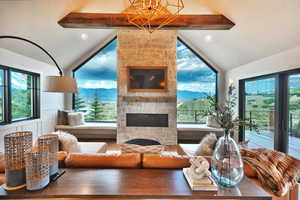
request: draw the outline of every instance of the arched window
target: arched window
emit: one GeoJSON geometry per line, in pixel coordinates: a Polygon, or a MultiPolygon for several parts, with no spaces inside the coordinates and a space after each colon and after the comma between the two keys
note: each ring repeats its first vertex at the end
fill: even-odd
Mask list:
{"type": "MultiPolygon", "coordinates": [[[[86,114],[86,121],[116,121],[117,115],[116,111],[117,97],[117,40],[115,38],[85,62],[73,71],[75,79],[76,79],[79,87],[79,93],[73,96],[73,109],[87,113],[86,114]]],[[[178,114],[177,121],[180,123],[206,123],[206,118],[203,113],[208,108],[206,96],[216,96],[217,90],[217,72],[203,59],[182,41],[178,38],[177,47],[177,90],[178,106],[177,104],[178,114]]]]}
{"type": "Polygon", "coordinates": [[[117,93],[116,89],[117,87],[117,41],[118,40],[114,39],[101,49],[84,63],[74,70],[73,69],[74,76],[78,83],[79,91],[73,98],[73,108],[78,111],[85,112],[86,114],[85,121],[116,121],[116,115],[117,93]]]}
{"type": "Polygon", "coordinates": [[[178,38],[177,45],[177,123],[199,123],[203,124],[207,122],[206,121],[205,111],[208,107],[207,96],[217,96],[217,71],[211,67],[208,63],[182,41],[178,38]]]}

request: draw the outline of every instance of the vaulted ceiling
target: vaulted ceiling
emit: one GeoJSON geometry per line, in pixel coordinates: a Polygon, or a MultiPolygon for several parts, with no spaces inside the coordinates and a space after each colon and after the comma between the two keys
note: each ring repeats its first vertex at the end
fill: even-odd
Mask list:
{"type": "MultiPolygon", "coordinates": [[[[221,13],[237,24],[232,30],[226,31],[180,31],[181,36],[190,43],[203,54],[222,69],[229,70],[251,62],[295,47],[300,45],[300,39],[299,35],[300,31],[300,0],[260,0],[184,0],[185,6],[183,13],[188,14],[204,14],[221,13]],[[207,36],[211,36],[211,40],[207,40],[207,36]]],[[[40,44],[51,53],[62,67],[67,68],[71,66],[77,61],[104,41],[111,35],[115,33],[115,30],[108,30],[64,29],[57,24],[57,21],[67,14],[72,11],[119,13],[126,7],[128,0],[12,0],[0,0],[0,35],[12,35],[21,36],[32,40],[40,44]],[[80,36],[85,32],[88,36],[88,40],[82,40],[80,36]]],[[[14,52],[28,56],[41,61],[51,63],[40,51],[19,41],[0,40],[0,48],[5,48],[14,52]]]]}

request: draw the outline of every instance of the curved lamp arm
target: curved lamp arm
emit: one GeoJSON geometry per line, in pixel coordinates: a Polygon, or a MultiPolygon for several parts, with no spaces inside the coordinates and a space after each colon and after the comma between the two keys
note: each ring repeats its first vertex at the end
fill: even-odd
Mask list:
{"type": "Polygon", "coordinates": [[[55,60],[44,48],[37,44],[27,39],[21,37],[13,36],[9,36],[3,35],[5,36],[0,36],[0,39],[12,39],[21,40],[31,44],[37,47],[43,51],[43,52],[49,56],[57,68],[59,72],[60,76],[63,76],[63,72],[61,68],[59,66],[55,60]]]}

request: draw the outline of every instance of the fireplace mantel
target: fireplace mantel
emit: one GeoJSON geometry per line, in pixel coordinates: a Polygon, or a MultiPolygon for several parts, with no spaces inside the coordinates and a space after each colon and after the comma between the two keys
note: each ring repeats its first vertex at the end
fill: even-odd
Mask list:
{"type": "MultiPolygon", "coordinates": [[[[126,30],[118,30],[118,100],[117,143],[121,144],[129,140],[136,139],[149,139],[157,141],[164,145],[176,145],[178,136],[177,127],[177,107],[176,70],[176,53],[177,31],[158,31],[153,33],[150,38],[148,33],[142,31],[126,30]],[[152,87],[136,86],[132,88],[129,84],[129,77],[131,81],[131,76],[128,72],[129,68],[134,69],[164,69],[164,79],[157,79],[165,84],[164,88],[152,87]],[[166,116],[168,117],[159,119],[145,116],[153,114],[159,116],[166,116]],[[128,114],[137,114],[142,116],[132,119],[128,119],[128,114]]],[[[151,79],[154,75],[153,75],[142,80],[141,83],[151,79]]],[[[144,73],[139,74],[136,78],[139,79],[144,73]]]]}

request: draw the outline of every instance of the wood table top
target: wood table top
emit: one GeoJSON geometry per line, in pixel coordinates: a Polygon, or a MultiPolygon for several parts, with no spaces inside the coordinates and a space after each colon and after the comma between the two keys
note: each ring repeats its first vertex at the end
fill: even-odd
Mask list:
{"type": "Polygon", "coordinates": [[[56,182],[51,184],[46,188],[42,190],[34,192],[27,191],[24,189],[16,191],[6,191],[0,186],[0,199],[36,199],[53,198],[57,199],[62,198],[78,198],[82,199],[86,198],[91,199],[225,199],[270,200],[273,198],[261,188],[250,181],[246,178],[235,188],[229,189],[219,188],[218,192],[208,192],[192,191],[186,181],[183,174],[182,170],[152,169],[65,169],[66,173],[56,182]]]}

